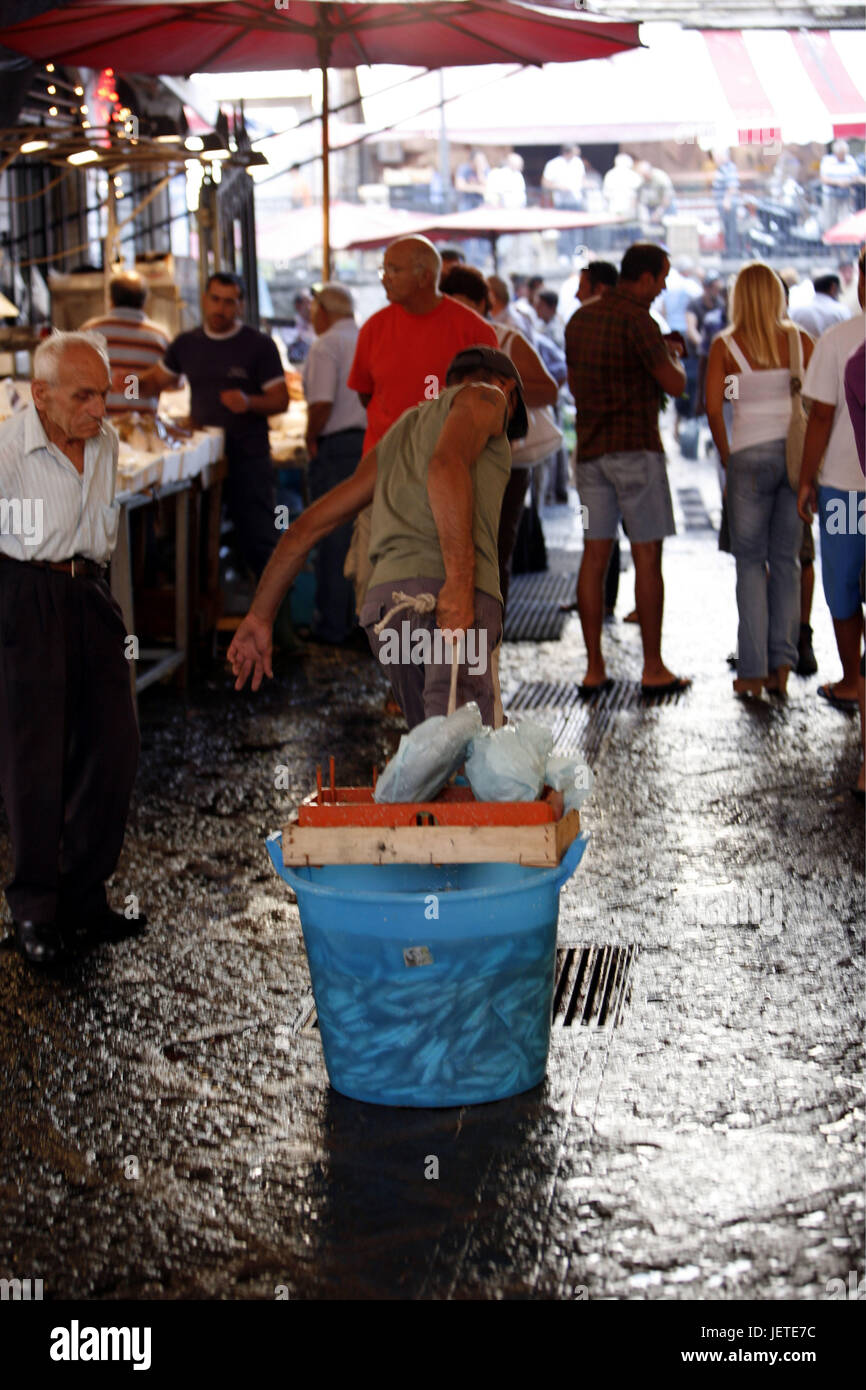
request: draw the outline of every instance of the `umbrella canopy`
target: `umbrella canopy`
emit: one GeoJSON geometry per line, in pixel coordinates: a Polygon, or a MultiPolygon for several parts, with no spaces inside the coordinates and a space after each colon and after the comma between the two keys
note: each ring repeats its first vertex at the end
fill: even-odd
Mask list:
{"type": "MultiPolygon", "coordinates": [[[[365,206],[335,200],[330,207],[331,246],[337,250],[387,244],[399,236],[421,231],[425,234],[430,215],[382,206],[365,206]]],[[[286,210],[266,205],[263,214],[257,214],[257,244],[260,256],[265,260],[283,261],[288,257],[301,257],[321,247],[321,211],[313,206],[286,210]]]]}
{"type": "Polygon", "coordinates": [[[170,0],[76,0],[0,30],[2,44],[34,59],[98,68],[108,65],[131,73],[180,75],[201,72],[307,69],[326,65],[342,69],[381,62],[434,67],[514,61],[533,64],[604,57],[639,45],[637,25],[578,18],[507,0],[411,0],[407,3],[336,3],[331,0],[273,0],[170,0]]]}
{"type": "MultiPolygon", "coordinates": [[[[421,214],[412,230],[413,234],[426,236],[431,240],[459,240],[469,238],[487,238],[492,244],[495,265],[497,261],[497,240],[503,235],[583,228],[616,223],[623,220],[603,213],[577,212],[564,210],[533,208],[502,209],[481,207],[433,218],[421,214]]],[[[347,249],[371,249],[388,243],[393,237],[375,231],[371,234],[356,231],[353,239],[347,243],[347,249]]]]}
{"type": "Polygon", "coordinates": [[[525,65],[599,58],[640,46],[637,26],[573,16],[509,0],[410,0],[406,3],[339,3],[329,0],[185,0],[124,0],[76,0],[0,30],[0,43],[32,59],[95,68],[110,66],[121,72],[172,76],[211,72],[320,68],[323,75],[323,266],[326,277],[330,272],[329,203],[330,199],[327,70],[380,63],[404,64],[434,68],[515,61],[525,65]]]}
{"type": "Polygon", "coordinates": [[[826,232],[823,238],[824,244],[835,245],[859,245],[866,241],[866,210],[860,210],[847,217],[826,232]]]}

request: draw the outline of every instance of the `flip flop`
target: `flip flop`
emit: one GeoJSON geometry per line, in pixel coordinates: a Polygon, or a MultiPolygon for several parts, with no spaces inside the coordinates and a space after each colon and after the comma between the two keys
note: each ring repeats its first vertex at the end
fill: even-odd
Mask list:
{"type": "Polygon", "coordinates": [[[843,710],[852,710],[857,708],[858,702],[856,698],[838,697],[834,692],[831,684],[827,683],[817,688],[817,696],[836,708],[843,710]]]}
{"type": "Polygon", "coordinates": [[[612,689],[614,682],[613,678],[605,678],[605,680],[596,684],[589,684],[581,683],[578,687],[578,692],[581,698],[588,698],[594,695],[602,693],[612,689]]]}
{"type": "Polygon", "coordinates": [[[641,684],[641,694],[645,697],[651,697],[684,692],[692,686],[692,680],[688,678],[677,678],[667,683],[659,685],[651,685],[641,684]]]}

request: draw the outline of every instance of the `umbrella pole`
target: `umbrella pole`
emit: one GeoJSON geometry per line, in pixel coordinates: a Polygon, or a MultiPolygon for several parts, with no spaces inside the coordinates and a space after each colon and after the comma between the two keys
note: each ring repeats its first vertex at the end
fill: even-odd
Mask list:
{"type": "Polygon", "coordinates": [[[322,132],[323,188],[323,226],[322,279],[329,282],[331,275],[330,220],[330,178],[329,157],[330,153],[328,68],[330,55],[330,42],[325,38],[319,38],[319,52],[322,81],[322,132]]]}
{"type": "Polygon", "coordinates": [[[109,171],[108,178],[107,214],[106,233],[103,254],[103,279],[104,311],[108,313],[110,306],[110,282],[115,253],[115,245],[117,234],[116,197],[113,173],[109,171]]]}
{"type": "Polygon", "coordinates": [[[498,275],[499,269],[498,246],[498,234],[491,234],[489,238],[491,245],[494,273],[498,275]]]}

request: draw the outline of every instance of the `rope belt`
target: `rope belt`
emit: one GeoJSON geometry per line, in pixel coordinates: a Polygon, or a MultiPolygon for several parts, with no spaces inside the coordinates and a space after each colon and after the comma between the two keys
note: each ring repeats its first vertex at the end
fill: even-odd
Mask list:
{"type": "MultiPolygon", "coordinates": [[[[435,611],[437,599],[432,593],[422,593],[416,596],[408,595],[402,591],[392,591],[393,606],[373,628],[374,633],[378,636],[396,614],[404,610],[412,610],[420,614],[427,614],[435,611]]],[[[459,668],[463,658],[464,641],[461,636],[454,645],[456,649],[456,659],[451,662],[451,676],[447,714],[452,714],[456,708],[456,693],[459,668]]]]}

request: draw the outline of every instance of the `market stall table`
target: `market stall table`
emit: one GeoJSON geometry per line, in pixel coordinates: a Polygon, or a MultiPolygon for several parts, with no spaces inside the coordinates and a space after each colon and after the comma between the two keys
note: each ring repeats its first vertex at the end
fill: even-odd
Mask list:
{"type": "Polygon", "coordinates": [[[186,446],[157,453],[143,453],[121,443],[116,498],[121,508],[117,543],[110,566],[110,588],[121,609],[129,635],[135,636],[134,602],[130,518],[132,512],[170,499],[174,506],[175,532],[174,579],[174,625],[173,646],[138,648],[134,660],[150,663],[145,671],[135,667],[134,689],[136,693],[177,670],[184,684],[188,673],[190,646],[190,617],[198,608],[201,527],[199,506],[202,494],[211,489],[217,489],[212,504],[207,548],[208,566],[215,585],[219,576],[212,575],[218,562],[219,493],[227,469],[223,457],[223,432],[215,428],[194,432],[186,446]]]}

